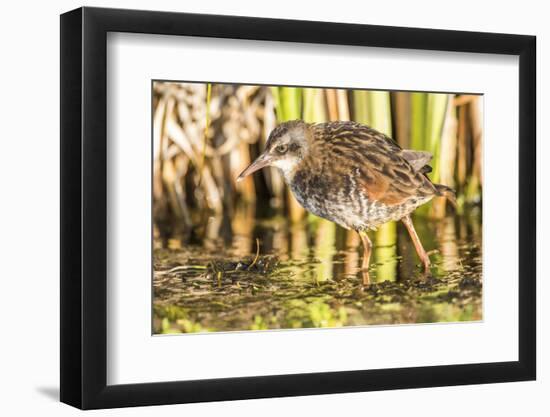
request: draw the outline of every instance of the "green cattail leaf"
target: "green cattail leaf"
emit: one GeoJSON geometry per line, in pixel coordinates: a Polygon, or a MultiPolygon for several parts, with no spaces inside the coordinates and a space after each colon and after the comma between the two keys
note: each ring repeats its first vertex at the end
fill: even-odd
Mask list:
{"type": "Polygon", "coordinates": [[[368,108],[368,92],[363,90],[353,90],[353,96],[352,94],[353,99],[354,119],[355,121],[360,123],[369,124],[370,120],[368,108]]]}
{"type": "Polygon", "coordinates": [[[426,109],[427,120],[426,127],[426,149],[433,154],[432,167],[433,171],[431,175],[432,181],[438,182],[440,178],[440,156],[441,136],[447,108],[448,99],[448,95],[444,94],[433,94],[429,93],[427,98],[426,109]]]}
{"type": "Polygon", "coordinates": [[[390,93],[383,91],[368,91],[368,106],[370,126],[375,129],[391,137],[392,133],[392,121],[391,114],[390,93]]]}

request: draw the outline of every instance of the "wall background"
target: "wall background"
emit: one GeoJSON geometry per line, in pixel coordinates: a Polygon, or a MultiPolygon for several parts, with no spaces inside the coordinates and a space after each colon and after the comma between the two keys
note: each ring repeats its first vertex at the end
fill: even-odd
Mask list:
{"type": "MultiPolygon", "coordinates": [[[[0,390],[2,397],[0,408],[4,415],[25,415],[34,412],[59,416],[77,415],[76,410],[57,402],[58,391],[59,211],[59,14],[82,5],[79,1],[62,0],[55,3],[37,2],[10,2],[5,5],[0,16],[1,43],[0,154],[0,254],[2,342],[0,346],[0,390]]],[[[549,193],[542,194],[543,186],[550,179],[550,167],[543,165],[550,147],[540,139],[548,133],[548,120],[541,120],[550,99],[550,86],[541,76],[550,66],[550,28],[547,24],[544,3],[534,1],[486,3],[468,0],[448,4],[444,7],[437,1],[354,2],[349,0],[328,3],[282,0],[275,2],[206,0],[198,2],[127,0],[117,2],[88,0],[85,5],[206,13],[227,14],[436,28],[533,34],[538,36],[538,75],[539,260],[550,250],[550,221],[539,214],[550,209],[549,193]]],[[[327,416],[347,412],[398,414],[433,416],[492,415],[545,415],[550,408],[545,394],[550,390],[550,365],[547,357],[550,341],[550,327],[545,323],[550,314],[549,304],[544,302],[550,290],[548,266],[539,261],[538,312],[539,378],[537,382],[368,393],[127,409],[94,412],[94,415],[221,415],[272,415],[308,413],[327,416]]]]}

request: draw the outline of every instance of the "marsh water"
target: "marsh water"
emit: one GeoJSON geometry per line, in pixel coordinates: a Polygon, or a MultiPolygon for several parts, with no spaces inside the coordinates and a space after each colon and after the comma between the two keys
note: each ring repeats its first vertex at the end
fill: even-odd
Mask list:
{"type": "Polygon", "coordinates": [[[250,210],[242,209],[224,217],[205,217],[196,228],[183,232],[175,225],[155,225],[153,295],[153,333],[177,333],[350,326],[469,321],[482,320],[482,239],[481,212],[478,208],[461,215],[451,215],[435,221],[421,215],[413,218],[418,233],[433,263],[429,275],[423,272],[406,229],[402,224],[390,223],[370,234],[374,246],[369,275],[371,282],[365,283],[361,268],[362,250],[359,237],[327,221],[311,216],[298,223],[292,223],[281,215],[262,216],[250,210]]]}

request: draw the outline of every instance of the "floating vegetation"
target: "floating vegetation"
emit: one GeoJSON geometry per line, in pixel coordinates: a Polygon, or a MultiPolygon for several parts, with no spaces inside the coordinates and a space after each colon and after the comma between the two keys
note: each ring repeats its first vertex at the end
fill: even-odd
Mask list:
{"type": "MultiPolygon", "coordinates": [[[[409,245],[392,248],[392,252],[397,259],[388,259],[372,266],[373,284],[363,286],[359,265],[359,246],[348,246],[343,242],[331,245],[322,252],[325,259],[318,258],[314,247],[290,257],[284,250],[274,248],[271,243],[277,234],[283,234],[292,239],[290,230],[283,229],[285,223],[270,223],[255,229],[269,248],[270,254],[259,254],[259,245],[250,239],[252,255],[243,255],[238,243],[244,237],[236,235],[227,249],[219,249],[214,241],[210,250],[193,244],[172,248],[159,246],[155,250],[154,301],[154,333],[190,333],[194,332],[333,327],[411,323],[451,322],[481,320],[482,312],[481,246],[479,236],[473,235],[467,225],[461,228],[464,219],[459,219],[458,229],[450,229],[443,224],[428,233],[435,233],[442,249],[432,254],[434,265],[431,275],[427,276],[417,267],[413,248],[409,245]],[[324,280],[318,280],[319,265],[326,263],[332,266],[332,276],[324,280]],[[387,262],[396,264],[394,280],[387,279],[387,262]],[[467,233],[463,238],[457,238],[448,232],[457,230],[467,233]],[[352,259],[357,259],[357,263],[349,266],[352,259]]],[[[398,237],[407,232],[398,228],[398,237]]]]}

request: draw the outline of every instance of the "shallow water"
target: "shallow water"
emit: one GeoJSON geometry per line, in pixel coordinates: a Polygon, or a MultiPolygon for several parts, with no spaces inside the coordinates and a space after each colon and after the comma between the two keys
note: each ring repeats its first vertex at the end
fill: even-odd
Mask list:
{"type": "Polygon", "coordinates": [[[154,244],[153,333],[169,333],[327,327],[468,321],[482,320],[482,278],[481,213],[477,209],[463,216],[450,216],[437,221],[418,216],[413,219],[418,233],[432,261],[431,274],[423,273],[410,238],[403,224],[389,223],[370,235],[374,245],[370,271],[370,284],[364,285],[361,269],[362,250],[358,236],[331,223],[311,216],[298,224],[290,224],[284,217],[255,218],[254,212],[239,210],[230,218],[210,218],[190,233],[177,233],[172,226],[163,233],[156,226],[154,244]]]}

